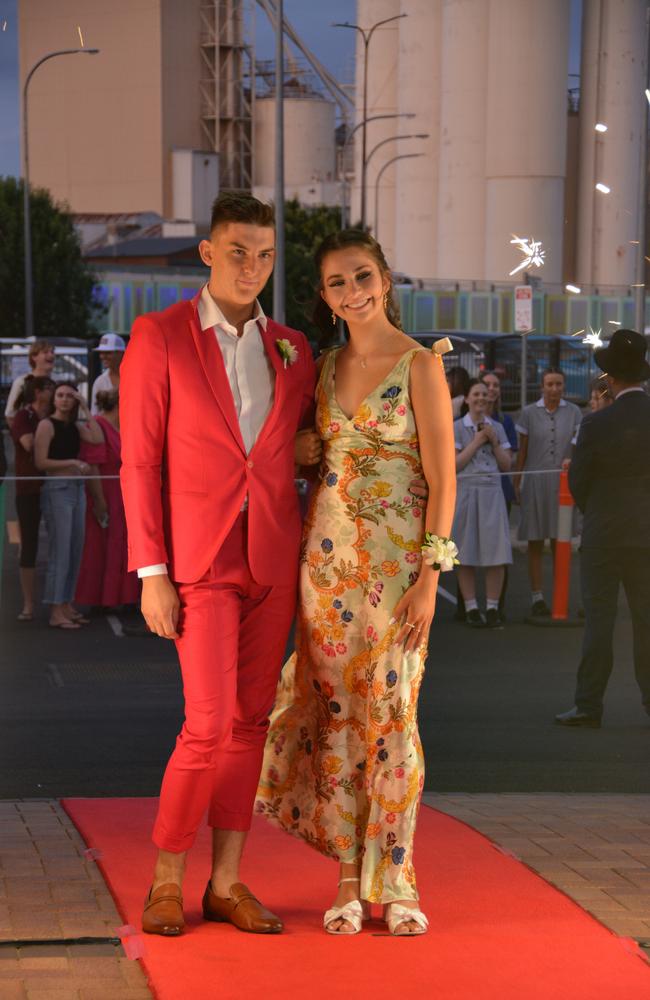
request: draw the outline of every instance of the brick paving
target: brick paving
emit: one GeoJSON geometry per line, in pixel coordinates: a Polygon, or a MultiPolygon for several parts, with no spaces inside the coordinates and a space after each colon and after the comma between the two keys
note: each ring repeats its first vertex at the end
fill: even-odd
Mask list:
{"type": "MultiPolygon", "coordinates": [[[[58,803],[46,800],[0,802],[0,1000],[150,1000],[151,994],[139,962],[127,959],[121,946],[107,940],[84,944],[64,943],[66,939],[81,937],[115,938],[121,920],[96,864],[84,856],[85,844],[58,803]],[[27,944],[35,939],[44,943],[27,944]]],[[[650,796],[603,794],[434,794],[425,794],[425,803],[470,825],[555,885],[615,933],[650,947],[650,796]]]]}
{"type": "Polygon", "coordinates": [[[84,937],[114,939],[122,922],[97,866],[84,855],[85,846],[74,826],[58,803],[47,800],[0,801],[0,1000],[151,1000],[145,976],[138,962],[127,959],[121,945],[105,940],[92,943],[64,944],[66,940],[84,937]],[[17,944],[35,940],[40,944],[17,944]]]}
{"type": "Polygon", "coordinates": [[[462,821],[477,830],[563,891],[617,935],[633,938],[650,948],[650,796],[630,794],[562,794],[474,793],[432,794],[423,796],[427,804],[462,821]]]}

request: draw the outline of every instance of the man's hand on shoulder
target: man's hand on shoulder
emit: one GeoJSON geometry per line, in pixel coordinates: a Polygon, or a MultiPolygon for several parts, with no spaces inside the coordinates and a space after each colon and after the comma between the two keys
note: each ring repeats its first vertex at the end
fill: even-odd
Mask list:
{"type": "Polygon", "coordinates": [[[177,627],[180,605],[178,594],[173,584],[166,573],[143,577],[142,584],[141,611],[148,627],[151,631],[161,637],[168,639],[174,639],[179,638],[177,627]]]}

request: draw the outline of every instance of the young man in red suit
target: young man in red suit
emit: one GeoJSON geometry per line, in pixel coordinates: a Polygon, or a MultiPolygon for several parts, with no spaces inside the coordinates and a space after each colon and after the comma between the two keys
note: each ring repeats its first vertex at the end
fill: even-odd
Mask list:
{"type": "Polygon", "coordinates": [[[186,856],[206,809],[213,832],[213,867],[202,903],[205,919],[231,922],[247,932],[278,933],[283,924],[239,882],[239,864],[250,823],[267,728],[295,604],[301,523],[294,481],[294,441],[298,429],[311,423],[316,370],[306,337],[265,317],[257,299],[273,269],[275,233],[272,209],[249,195],[220,195],[213,207],[210,237],[199,244],[201,259],[210,269],[210,279],[195,299],[136,319],[121,371],[122,486],[129,534],[129,569],[137,569],[142,579],[142,612],[151,631],[176,642],[183,679],[186,718],[164,775],[153,839],[159,850],[151,890],[144,905],[143,930],[166,935],[180,934],[184,926],[181,889],[186,856]]]}

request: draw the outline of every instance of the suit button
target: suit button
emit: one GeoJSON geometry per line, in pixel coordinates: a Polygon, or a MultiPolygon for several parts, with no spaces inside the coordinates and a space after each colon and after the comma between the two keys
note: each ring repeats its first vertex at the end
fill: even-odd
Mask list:
{"type": "Polygon", "coordinates": [[[247,463],[248,468],[253,468],[253,464],[255,464],[250,460],[248,460],[247,463]]]}

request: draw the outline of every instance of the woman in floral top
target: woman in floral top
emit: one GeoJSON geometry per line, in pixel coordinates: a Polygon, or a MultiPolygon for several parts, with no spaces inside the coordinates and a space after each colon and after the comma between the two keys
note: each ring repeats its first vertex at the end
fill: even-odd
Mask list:
{"type": "Polygon", "coordinates": [[[340,863],[339,891],[324,921],[330,933],[357,933],[371,902],[386,904],[385,917],[392,933],[413,934],[425,932],[428,921],[419,908],[412,852],[416,820],[424,779],[424,764],[417,726],[417,703],[436,597],[438,570],[422,563],[421,548],[425,529],[442,537],[450,533],[455,501],[454,443],[449,395],[441,361],[402,332],[391,297],[390,272],[380,247],[370,235],[352,230],[327,237],[317,254],[322,299],[315,316],[325,330],[342,317],[350,334],[348,344],[325,354],[316,393],[316,427],[324,446],[319,483],[312,498],[304,530],[296,650],[283,672],[266,748],[257,807],[271,821],[340,863]],[[429,491],[425,512],[408,490],[411,479],[424,475],[429,491]]]}

